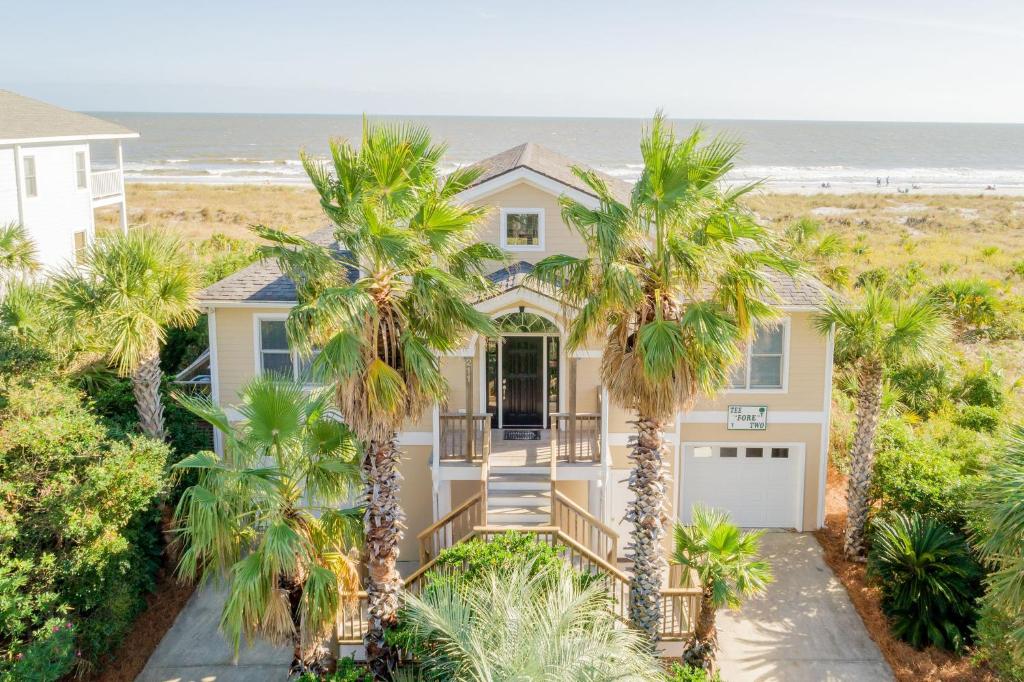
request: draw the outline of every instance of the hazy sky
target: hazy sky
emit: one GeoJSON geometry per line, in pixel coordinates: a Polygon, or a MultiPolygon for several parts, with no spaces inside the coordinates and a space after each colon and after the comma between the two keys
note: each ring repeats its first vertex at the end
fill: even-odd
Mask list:
{"type": "Polygon", "coordinates": [[[0,86],[72,108],[85,110],[610,116],[647,117],[659,106],[675,117],[932,121],[1024,121],[1024,0],[771,0],[564,2],[557,0],[473,1],[211,0],[61,2],[4,0],[0,57],[0,86]]]}

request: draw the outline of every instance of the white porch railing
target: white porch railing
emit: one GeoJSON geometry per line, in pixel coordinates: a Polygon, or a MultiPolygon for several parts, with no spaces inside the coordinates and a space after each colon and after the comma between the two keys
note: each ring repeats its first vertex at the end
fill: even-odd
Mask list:
{"type": "Polygon", "coordinates": [[[120,169],[91,172],[92,199],[96,199],[123,194],[123,175],[120,169]]]}

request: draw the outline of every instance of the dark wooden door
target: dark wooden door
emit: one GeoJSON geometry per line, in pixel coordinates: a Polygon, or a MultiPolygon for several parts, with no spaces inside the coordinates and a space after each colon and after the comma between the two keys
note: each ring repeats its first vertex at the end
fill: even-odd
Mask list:
{"type": "Polygon", "coordinates": [[[542,412],[544,401],[544,394],[542,351],[543,337],[516,337],[502,338],[502,384],[503,390],[502,401],[503,427],[541,427],[543,423],[542,412]]]}

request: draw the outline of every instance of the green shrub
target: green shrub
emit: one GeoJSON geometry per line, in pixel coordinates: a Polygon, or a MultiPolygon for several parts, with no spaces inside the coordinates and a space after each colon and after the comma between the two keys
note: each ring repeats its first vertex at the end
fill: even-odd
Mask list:
{"type": "Polygon", "coordinates": [[[935,363],[916,363],[897,368],[891,372],[888,378],[891,385],[899,390],[901,402],[914,413],[923,418],[938,410],[951,398],[952,382],[945,366],[935,363]]]}
{"type": "Polygon", "coordinates": [[[1006,401],[1006,395],[1002,373],[994,367],[991,361],[987,360],[981,364],[966,371],[954,390],[954,396],[961,402],[967,405],[996,408],[1002,408],[1006,401]]]}
{"type": "Polygon", "coordinates": [[[955,528],[962,528],[966,522],[964,502],[979,479],[980,462],[972,461],[974,454],[962,455],[957,446],[965,433],[977,441],[978,434],[939,423],[931,424],[917,431],[910,425],[899,419],[888,419],[881,424],[876,442],[876,457],[871,489],[872,499],[880,509],[909,513],[918,512],[932,516],[955,528]]]}
{"type": "Polygon", "coordinates": [[[998,429],[1002,419],[1002,413],[996,408],[971,405],[967,405],[958,409],[953,417],[953,423],[963,428],[978,432],[993,433],[998,429]]]}
{"type": "Polygon", "coordinates": [[[893,635],[919,649],[929,645],[960,651],[975,617],[975,603],[980,593],[980,569],[970,555],[965,538],[936,521],[916,513],[909,515],[897,513],[874,521],[867,567],[868,575],[879,583],[882,594],[882,608],[890,618],[893,635]]]}
{"type": "Polygon", "coordinates": [[[359,664],[351,657],[344,657],[338,660],[336,671],[325,675],[320,675],[310,672],[305,672],[292,682],[373,682],[373,677],[364,665],[359,664]]]}
{"type": "Polygon", "coordinates": [[[975,657],[988,664],[1003,680],[1024,680],[1024,652],[1014,640],[1013,633],[1019,628],[1021,615],[1015,616],[989,603],[987,599],[983,602],[973,631],[977,652],[975,657]]]}
{"type": "Polygon", "coordinates": [[[958,279],[941,283],[932,287],[929,291],[929,296],[946,311],[955,322],[963,327],[969,326],[976,327],[988,325],[994,320],[999,309],[999,295],[993,286],[986,282],[978,279],[958,279]]]}
{"type": "MultiPolygon", "coordinates": [[[[166,445],[143,437],[124,438],[85,406],[80,393],[45,378],[33,380],[24,377],[0,382],[0,393],[4,398],[0,412],[0,540],[0,603],[4,604],[3,648],[23,654],[20,662],[38,654],[50,656],[57,644],[47,635],[48,644],[40,643],[41,618],[66,611],[75,624],[75,644],[90,662],[116,645],[145,604],[144,594],[153,587],[161,549],[156,506],[166,488],[165,466],[169,451],[166,445]]],[[[46,661],[28,661],[18,665],[51,669],[46,661]]]]}
{"type": "Polygon", "coordinates": [[[667,682],[721,682],[720,674],[716,673],[712,676],[707,671],[702,668],[690,665],[685,665],[678,663],[673,663],[665,678],[667,682]]]}
{"type": "Polygon", "coordinates": [[[475,539],[455,545],[444,550],[439,554],[436,564],[438,571],[455,570],[462,579],[473,580],[492,571],[507,571],[522,565],[526,562],[533,560],[532,569],[534,573],[540,572],[553,565],[561,563],[556,548],[530,534],[510,531],[492,537],[489,541],[475,539]]]}

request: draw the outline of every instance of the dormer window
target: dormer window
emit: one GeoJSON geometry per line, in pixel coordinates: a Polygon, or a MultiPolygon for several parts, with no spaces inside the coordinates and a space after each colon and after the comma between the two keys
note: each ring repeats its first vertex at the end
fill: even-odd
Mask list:
{"type": "Polygon", "coordinates": [[[500,214],[501,248],[511,251],[540,251],[544,249],[544,210],[531,208],[502,208],[500,214]]]}

